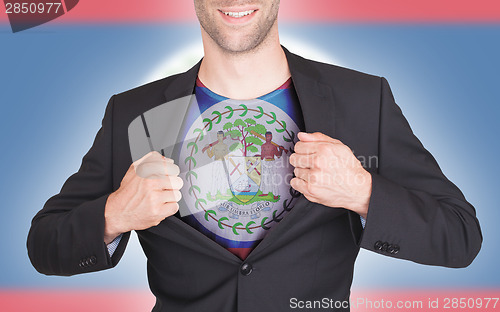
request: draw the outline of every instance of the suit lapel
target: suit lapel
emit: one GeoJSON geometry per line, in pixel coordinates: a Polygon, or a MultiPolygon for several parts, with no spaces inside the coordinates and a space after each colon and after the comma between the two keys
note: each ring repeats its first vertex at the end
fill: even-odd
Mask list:
{"type": "MultiPolygon", "coordinates": [[[[195,248],[199,252],[205,253],[212,256],[216,253],[227,260],[233,262],[242,262],[238,257],[180,219],[180,214],[179,212],[172,216],[167,218],[157,227],[149,229],[166,237],[176,237],[176,242],[184,245],[189,248],[195,248]]],[[[174,118],[184,122],[188,107],[191,103],[188,101],[176,101],[177,99],[187,97],[193,95],[199,68],[201,64],[201,59],[198,63],[186,72],[178,75],[164,91],[165,99],[166,103],[171,102],[177,105],[185,106],[184,109],[171,109],[179,115],[173,116],[164,116],[169,119],[174,118]],[[184,113],[178,114],[181,110],[184,113]]],[[[179,159],[176,159],[183,142],[182,126],[177,129],[175,134],[177,143],[173,146],[172,151],[167,157],[172,157],[177,164],[179,159]]],[[[179,206],[185,205],[182,199],[179,206]]]]}
{"type": "MultiPolygon", "coordinates": [[[[333,95],[331,89],[320,81],[321,74],[313,69],[308,61],[294,54],[290,53],[287,49],[283,47],[286,55],[294,87],[298,96],[305,124],[306,132],[321,132],[334,137],[334,117],[335,105],[333,95]]],[[[274,243],[288,231],[291,227],[308,213],[312,203],[307,200],[302,194],[296,201],[292,210],[276,225],[271,230],[249,255],[247,261],[257,256],[274,243]]]]}
{"type": "Polygon", "coordinates": [[[201,60],[185,73],[178,74],[174,80],[167,87],[164,92],[166,102],[174,100],[184,96],[187,96],[193,94],[197,76],[201,64],[201,60]]]}
{"type": "Polygon", "coordinates": [[[311,62],[297,55],[290,53],[287,49],[283,47],[288,61],[290,71],[292,76],[292,80],[298,96],[303,115],[306,132],[321,132],[333,137],[335,126],[335,103],[332,91],[330,87],[322,82],[322,74],[313,67],[311,62]]]}
{"type": "MultiPolygon", "coordinates": [[[[196,65],[186,72],[177,76],[177,77],[166,89],[164,93],[166,101],[173,101],[179,98],[188,97],[185,99],[190,99],[188,96],[192,96],[194,93],[195,84],[201,62],[201,59],[196,65]]],[[[175,134],[176,138],[175,141],[176,143],[173,148],[172,156],[177,155],[183,141],[182,132],[181,134],[182,125],[175,130],[178,132],[175,134]]],[[[178,116],[171,116],[171,118],[175,118],[180,120],[183,125],[187,113],[188,107],[191,103],[189,102],[183,102],[178,104],[184,106],[183,113],[178,116]]],[[[178,161],[177,159],[174,160],[178,161]]]]}
{"type": "Polygon", "coordinates": [[[160,103],[155,103],[155,107],[148,107],[146,111],[140,113],[130,124],[128,130],[130,147],[133,161],[135,161],[154,149],[169,158],[174,154],[174,150],[182,138],[179,138],[182,124],[194,89],[196,76],[200,65],[200,62],[186,72],[166,79],[169,83],[163,93],[164,96],[160,103]]]}
{"type": "MultiPolygon", "coordinates": [[[[155,150],[161,152],[165,151],[165,156],[174,158],[175,159],[183,140],[181,129],[181,125],[186,116],[190,96],[193,95],[196,79],[201,61],[186,72],[175,76],[164,92],[164,103],[143,113],[145,121],[144,130],[147,129],[151,137],[150,139],[155,150]]],[[[145,230],[152,233],[172,240],[189,248],[195,249],[199,252],[213,256],[217,254],[228,261],[235,262],[242,262],[239,258],[203,234],[181,220],[179,212],[175,215],[167,218],[157,226],[145,230]]],[[[143,151],[137,155],[144,155],[144,149],[143,151]]],[[[144,142],[144,135],[140,137],[144,142]]]]}

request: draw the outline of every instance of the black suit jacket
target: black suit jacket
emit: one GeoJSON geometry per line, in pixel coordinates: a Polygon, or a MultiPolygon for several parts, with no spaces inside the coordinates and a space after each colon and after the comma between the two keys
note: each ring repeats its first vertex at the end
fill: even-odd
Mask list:
{"type": "MultiPolygon", "coordinates": [[[[348,301],[354,263],[360,247],[393,257],[410,260],[418,263],[451,267],[463,267],[470,264],[480,249],[482,237],[473,206],[468,203],[458,188],[444,176],[435,160],[414,135],[393,98],[387,80],[336,66],[307,60],[284,49],[303,113],[307,132],[318,131],[340,140],[351,148],[358,158],[377,159],[379,163],[366,168],[372,175],[372,192],[365,230],[361,225],[359,215],[342,208],[333,208],[310,202],[301,196],[290,213],[274,227],[244,261],[174,216],[167,218],[157,226],[137,233],[148,261],[148,276],[151,289],[157,299],[154,311],[288,311],[291,297],[301,300],[328,298],[348,301]]],[[[60,193],[49,199],[41,211],[34,217],[27,241],[28,253],[33,265],[39,272],[50,275],[72,275],[112,268],[118,263],[125,249],[130,233],[125,233],[114,255],[110,258],[103,240],[105,202],[109,194],[117,189],[132,161],[127,128],[138,116],[164,103],[192,94],[200,63],[185,73],[159,80],[114,96],[110,99],[99,131],[91,148],[84,157],[80,169],[66,181],[60,193]]]]}

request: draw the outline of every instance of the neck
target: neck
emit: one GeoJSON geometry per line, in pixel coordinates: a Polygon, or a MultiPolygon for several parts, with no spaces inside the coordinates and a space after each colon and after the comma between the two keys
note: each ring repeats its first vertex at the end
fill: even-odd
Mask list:
{"type": "Polygon", "coordinates": [[[205,55],[202,61],[198,75],[203,84],[212,91],[218,94],[229,98],[243,100],[256,98],[266,94],[274,90],[283,84],[291,76],[288,66],[286,56],[280,44],[276,25],[275,31],[272,31],[258,47],[250,51],[242,53],[231,53],[222,49],[202,30],[202,35],[205,55]]]}

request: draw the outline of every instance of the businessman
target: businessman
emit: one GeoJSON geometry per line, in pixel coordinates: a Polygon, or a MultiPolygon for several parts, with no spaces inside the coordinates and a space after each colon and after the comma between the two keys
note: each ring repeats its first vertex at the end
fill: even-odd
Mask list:
{"type": "MultiPolygon", "coordinates": [[[[387,81],[383,78],[305,59],[280,46],[277,18],[280,0],[195,0],[194,5],[200,23],[204,50],[204,58],[187,72],[159,80],[113,96],[109,102],[99,131],[79,170],[66,181],[60,193],[50,198],[33,220],[27,242],[29,257],[38,272],[51,275],[72,275],[112,268],[117,265],[126,247],[131,231],[136,231],[148,262],[148,277],[151,290],[157,299],[154,311],[289,311],[291,299],[348,301],[355,260],[360,247],[385,255],[424,264],[457,267],[467,267],[479,252],[482,236],[474,208],[455,185],[444,176],[435,160],[414,135],[394,100],[387,81]],[[220,192],[215,204],[207,193],[212,188],[211,167],[199,165],[212,159],[199,148],[223,135],[227,137],[230,155],[221,162],[230,187],[226,192],[220,192]],[[275,175],[281,177],[268,196],[260,189],[263,166],[258,152],[265,136],[271,137],[273,145],[287,151],[274,166],[275,175]],[[165,153],[159,139],[167,136],[182,138],[172,152],[165,153]],[[364,163],[361,159],[377,159],[376,163],[364,163]],[[188,103],[177,99],[195,98],[188,103]]],[[[347,305],[339,305],[337,310],[349,310],[347,305]]]]}

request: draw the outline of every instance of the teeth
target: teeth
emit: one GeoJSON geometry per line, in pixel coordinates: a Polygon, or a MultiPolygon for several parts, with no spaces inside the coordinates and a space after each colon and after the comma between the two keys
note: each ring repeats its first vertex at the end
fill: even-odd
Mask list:
{"type": "Polygon", "coordinates": [[[222,12],[226,15],[235,18],[240,18],[251,14],[256,11],[254,10],[247,10],[249,11],[237,12],[222,12]]]}

